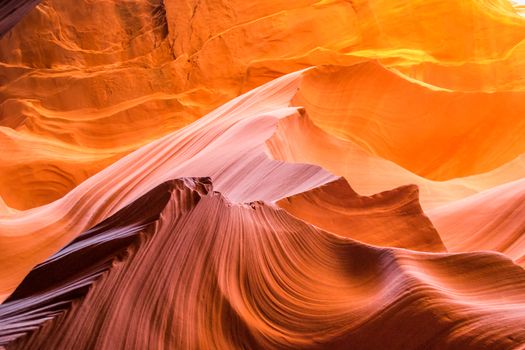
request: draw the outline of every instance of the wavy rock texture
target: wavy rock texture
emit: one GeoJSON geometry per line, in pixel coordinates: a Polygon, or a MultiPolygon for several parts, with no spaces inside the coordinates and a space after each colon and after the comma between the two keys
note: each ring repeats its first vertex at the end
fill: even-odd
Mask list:
{"type": "MultiPolygon", "coordinates": [[[[131,151],[189,123],[239,94],[242,90],[248,65],[254,60],[292,56],[311,50],[317,46],[341,47],[332,37],[350,35],[352,30],[347,24],[345,13],[350,16],[351,6],[345,3],[311,6],[313,1],[269,2],[253,7],[240,0],[235,3],[178,1],[149,1],[103,2],[79,1],[73,9],[69,1],[45,1],[0,43],[1,78],[0,99],[3,118],[0,124],[11,129],[1,129],[2,144],[8,144],[10,153],[24,154],[29,149],[40,149],[39,154],[28,158],[6,157],[1,159],[0,194],[8,206],[17,209],[27,209],[48,203],[62,196],[84,180],[131,151]],[[294,44],[307,27],[317,32],[315,42],[294,44]],[[338,20],[328,31],[324,24],[325,18],[335,16],[338,20]],[[16,179],[19,189],[14,191],[10,185],[16,179]],[[262,41],[276,43],[260,45],[262,41]]],[[[280,75],[275,73],[267,77],[261,73],[252,78],[267,81],[280,75]]],[[[294,65],[292,71],[307,65],[294,65]]]]}
{"type": "Polygon", "coordinates": [[[388,159],[382,158],[367,149],[361,147],[354,141],[340,138],[325,131],[315,124],[307,113],[303,112],[301,116],[283,119],[279,122],[277,132],[269,139],[267,144],[270,152],[274,158],[289,162],[298,162],[318,164],[336,174],[342,175],[349,180],[353,187],[358,193],[370,195],[408,184],[417,184],[419,191],[419,199],[423,208],[430,210],[509,182],[515,181],[525,176],[525,164],[523,154],[503,165],[488,172],[444,181],[436,181],[415,174],[388,159]]]}
{"type": "Polygon", "coordinates": [[[335,176],[315,165],[292,164],[270,159],[266,153],[265,141],[272,136],[279,119],[298,114],[298,108],[285,106],[296,91],[300,76],[298,72],[269,83],[228,103],[189,126],[143,147],[105,169],[81,184],[62,198],[48,205],[26,211],[13,212],[0,216],[0,264],[4,267],[0,272],[0,294],[4,300],[33,266],[58,250],[82,232],[103,220],[148,191],[169,179],[186,176],[210,176],[216,184],[216,188],[236,202],[263,200],[271,202],[318,186],[335,179],[335,176]]]}
{"type": "MultiPolygon", "coordinates": [[[[525,316],[525,272],[500,255],[485,253],[452,255],[419,253],[389,248],[375,248],[327,233],[295,219],[286,213],[259,202],[248,205],[233,204],[220,194],[212,191],[209,180],[186,180],[173,181],[161,185],[78,238],[49,260],[34,269],[7,302],[0,307],[3,330],[0,334],[0,341],[9,348],[111,348],[116,349],[175,348],[339,348],[378,349],[385,340],[370,336],[378,333],[389,340],[390,349],[425,348],[481,348],[506,349],[525,341],[525,332],[521,326],[525,316]]],[[[360,218],[366,223],[366,214],[360,218]]]]}
{"type": "Polygon", "coordinates": [[[39,3],[0,0],[0,302],[0,348],[13,349],[508,349],[525,349],[525,179],[525,22],[520,5],[506,0],[338,0],[318,1],[164,0],[90,1],[45,0],[39,3]]]}
{"type": "MultiPolygon", "coordinates": [[[[352,65],[357,62],[377,59],[412,78],[449,90],[486,92],[503,91],[522,91],[524,51],[521,44],[525,22],[505,0],[453,0],[444,5],[440,0],[322,1],[301,0],[260,2],[203,0],[151,1],[77,1],[74,8],[66,0],[45,0],[0,41],[0,126],[0,139],[16,157],[1,155],[0,195],[8,206],[15,209],[27,209],[48,203],[62,196],[84,180],[135,149],[187,124],[243,92],[279,76],[308,66],[322,64],[352,65]],[[14,180],[18,185],[16,191],[10,185],[14,180]]],[[[414,150],[419,147],[417,137],[412,144],[397,146],[397,138],[387,145],[376,145],[383,156],[392,157],[410,170],[439,179],[486,170],[494,163],[501,164],[523,149],[521,143],[494,159],[490,158],[454,171],[436,168],[443,155],[427,166],[414,150]],[[391,146],[399,147],[400,154],[389,154],[391,146]]],[[[442,104],[441,95],[386,85],[383,93],[399,88],[397,109],[425,95],[442,104]]],[[[362,102],[367,111],[372,109],[373,100],[364,93],[362,102]]],[[[436,138],[432,147],[438,147],[443,140],[436,138]]],[[[473,110],[466,119],[477,119],[473,110]]]]}
{"type": "Polygon", "coordinates": [[[523,179],[502,185],[448,205],[431,210],[428,214],[438,229],[446,245],[453,251],[462,251],[466,249],[485,250],[496,250],[504,253],[522,265],[525,263],[524,237],[525,229],[525,220],[522,219],[524,211],[525,182],[523,179]]]}
{"type": "Polygon", "coordinates": [[[516,92],[452,92],[427,86],[406,79],[373,62],[367,62],[348,67],[318,68],[306,73],[294,103],[305,107],[311,119],[322,128],[345,139],[353,141],[371,153],[390,160],[419,175],[433,180],[443,180],[486,172],[507,163],[523,153],[525,149],[523,114],[525,110],[525,94],[516,92]],[[381,102],[372,104],[373,99],[381,102]]]}

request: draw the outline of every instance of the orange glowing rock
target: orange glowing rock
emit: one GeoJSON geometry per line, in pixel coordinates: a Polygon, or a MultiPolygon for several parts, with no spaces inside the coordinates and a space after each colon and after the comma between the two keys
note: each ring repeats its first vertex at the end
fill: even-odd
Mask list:
{"type": "MultiPolygon", "coordinates": [[[[3,133],[7,143],[14,143],[25,154],[38,147],[44,155],[23,160],[0,158],[2,177],[0,195],[9,207],[26,209],[48,203],[62,196],[84,180],[124,155],[157,138],[190,123],[235,96],[279,76],[308,66],[323,64],[351,65],[374,58],[413,78],[440,88],[462,91],[522,91],[524,70],[518,69],[525,58],[521,43],[525,22],[506,1],[456,0],[444,4],[439,0],[325,1],[268,1],[255,3],[238,0],[224,4],[213,1],[159,1],[102,2],[78,1],[74,10],[66,0],[46,0],[0,40],[0,107],[2,111],[1,125],[14,129],[16,135],[3,133]],[[16,192],[8,185],[15,177],[18,184],[16,192]],[[73,156],[64,159],[64,152],[73,156]],[[40,180],[39,173],[48,180],[40,180]],[[83,172],[75,171],[81,165],[83,172]]],[[[439,179],[455,175],[422,166],[420,158],[409,161],[404,154],[395,158],[415,171],[439,179]]],[[[482,162],[463,171],[485,171],[491,165],[482,162]]],[[[512,155],[510,150],[498,159],[500,165],[512,155]]]]}
{"type": "Polygon", "coordinates": [[[5,1],[0,6],[0,349],[241,349],[512,349],[525,345],[525,137],[525,21],[520,5],[506,0],[325,0],[259,1],[175,0],[81,1],[45,0],[33,9],[36,1],[5,1]]]}

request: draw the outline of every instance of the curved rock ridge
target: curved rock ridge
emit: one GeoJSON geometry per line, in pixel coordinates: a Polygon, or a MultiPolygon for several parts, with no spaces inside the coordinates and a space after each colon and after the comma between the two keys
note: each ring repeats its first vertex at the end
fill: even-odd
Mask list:
{"type": "MultiPolygon", "coordinates": [[[[73,239],[81,232],[95,225],[159,184],[172,178],[187,176],[211,176],[217,189],[233,200],[240,202],[259,200],[271,202],[311,189],[336,179],[333,175],[315,165],[295,164],[270,159],[269,155],[278,159],[320,164],[336,174],[345,176],[360,194],[371,195],[410,183],[418,177],[384,160],[374,161],[363,148],[321,132],[310,124],[298,124],[300,131],[289,140],[278,135],[289,130],[282,126],[311,117],[303,107],[290,106],[302,92],[306,76],[311,70],[295,72],[270,82],[231,101],[189,126],[142,147],[88,179],[59,200],[44,206],[25,211],[14,211],[4,207],[0,216],[0,297],[5,299],[32,267],[41,262],[73,239]],[[367,164],[380,167],[366,171],[367,164]],[[373,192],[362,191],[362,187],[377,190],[373,192]],[[292,145],[306,145],[303,150],[292,145]],[[302,136],[313,135],[310,139],[302,136]]],[[[416,183],[421,187],[423,209],[429,201],[429,194],[440,193],[436,203],[446,203],[520,175],[515,170],[524,171],[523,163],[513,166],[507,165],[490,173],[447,184],[420,180],[416,183]]]]}
{"type": "Polygon", "coordinates": [[[525,222],[523,218],[525,214],[525,179],[521,179],[488,190],[441,207],[430,210],[428,214],[438,230],[447,247],[452,251],[479,250],[495,250],[503,253],[524,267],[525,261],[525,222]]]}
{"type": "Polygon", "coordinates": [[[376,349],[388,342],[390,349],[448,349],[481,348],[502,349],[517,348],[525,339],[525,333],[521,326],[525,316],[525,272],[502,255],[490,253],[452,254],[418,253],[401,249],[373,247],[320,230],[262,202],[235,204],[213,190],[209,179],[177,179],[162,184],[81,236],[31,272],[6,303],[0,306],[0,343],[8,349],[73,348],[123,349],[166,348],[263,348],[267,349],[334,348],[376,349]]]}
{"type": "Polygon", "coordinates": [[[236,202],[248,202],[258,200],[273,202],[288,196],[305,191],[336,179],[336,177],[316,165],[294,164],[270,159],[267,153],[266,140],[271,137],[279,120],[302,112],[297,107],[287,107],[291,98],[297,89],[301,71],[278,79],[233,100],[187,127],[149,144],[113,164],[81,184],[62,198],[47,205],[25,211],[8,211],[0,216],[0,301],[10,294],[32,267],[43,261],[81,233],[100,222],[161,183],[173,178],[189,176],[211,176],[217,189],[236,202]]]}
{"type": "Polygon", "coordinates": [[[375,62],[366,62],[347,67],[333,66],[315,68],[304,73],[302,83],[293,104],[304,108],[314,123],[330,133],[354,142],[370,153],[392,161],[418,175],[433,180],[445,180],[488,172],[511,161],[525,152],[525,141],[521,136],[525,131],[522,116],[525,112],[525,92],[461,92],[444,90],[409,80],[375,62]]]}
{"type": "Polygon", "coordinates": [[[288,162],[293,162],[317,164],[337,175],[345,177],[349,182],[354,190],[360,194],[371,195],[409,184],[414,184],[418,186],[420,201],[421,205],[425,211],[434,209],[500,185],[518,180],[525,177],[525,156],[521,155],[513,160],[489,172],[445,181],[433,181],[415,174],[391,161],[380,157],[363,148],[353,141],[340,138],[323,130],[313,122],[308,113],[304,112],[299,115],[279,120],[277,130],[267,142],[268,149],[273,158],[288,162]]]}
{"type": "Polygon", "coordinates": [[[68,310],[77,298],[83,298],[89,291],[93,283],[114,266],[128,257],[135,247],[140,246],[146,235],[151,235],[155,225],[171,199],[181,205],[179,215],[188,210],[183,207],[193,207],[201,194],[206,194],[211,188],[210,178],[193,179],[185,178],[163,183],[90,230],[86,231],[49,259],[35,267],[24,281],[0,308],[0,346],[4,346],[44,325],[49,320],[68,310]],[[19,323],[22,315],[27,315],[23,323],[19,323]],[[30,310],[39,310],[35,314],[30,310]]]}
{"type": "Polygon", "coordinates": [[[0,1],[0,349],[506,349],[525,349],[525,118],[525,16],[512,0],[173,0],[79,1],[56,0],[30,1],[0,1]]]}
{"type": "MultiPolygon", "coordinates": [[[[142,146],[190,123],[238,95],[284,74],[319,64],[349,65],[376,59],[406,79],[446,90],[454,97],[467,91],[479,94],[496,92],[523,93],[525,52],[523,43],[525,20],[507,0],[453,0],[444,4],[439,0],[314,1],[310,0],[276,1],[159,0],[103,1],[78,0],[73,7],[68,0],[45,0],[0,40],[0,127],[0,142],[9,146],[9,152],[0,154],[0,195],[9,207],[20,210],[32,208],[54,201],[97,172],[142,146]],[[18,185],[15,191],[11,185],[14,180],[18,185]]],[[[422,168],[421,159],[412,164],[402,156],[402,164],[418,173],[441,179],[451,177],[451,173],[422,168]]],[[[467,166],[462,175],[491,168],[491,161],[467,166]]],[[[515,150],[509,150],[493,161],[499,165],[515,156],[515,150]]],[[[407,105],[418,98],[405,92],[397,106],[407,105]]],[[[368,110],[375,105],[376,98],[365,98],[362,102],[368,110]]],[[[372,87],[382,93],[381,83],[372,87]]]]}
{"type": "MultiPolygon", "coordinates": [[[[482,250],[501,251],[522,266],[524,262],[524,249],[523,240],[525,236],[524,221],[521,217],[522,209],[525,169],[525,163],[522,156],[490,172],[462,178],[457,178],[447,181],[432,181],[416,175],[394,163],[372,154],[351,141],[339,138],[324,131],[314,124],[306,112],[280,121],[276,132],[267,142],[269,150],[274,158],[289,162],[300,162],[318,164],[335,174],[344,176],[358,193],[372,196],[376,193],[408,184],[417,184],[421,206],[430,218],[446,248],[452,252],[462,252],[482,250]]],[[[322,189],[317,189],[304,196],[311,202],[299,202],[296,215],[329,231],[345,234],[344,228],[349,224],[348,219],[338,207],[338,203],[343,203],[353,195],[348,192],[344,199],[330,200],[331,194],[323,193],[322,189]],[[312,201],[322,203],[327,206],[323,212],[316,209],[312,201]],[[336,208],[334,213],[329,207],[336,208]]],[[[376,245],[370,232],[363,232],[362,238],[352,237],[376,245]]],[[[415,241],[407,240],[405,248],[415,249],[415,241]]],[[[346,191],[336,190],[333,194],[335,198],[346,191]]],[[[377,226],[378,231],[391,226],[377,226]]],[[[285,201],[281,201],[285,207],[289,208],[285,201]]],[[[393,239],[401,239],[394,235],[393,239]]]]}
{"type": "Polygon", "coordinates": [[[373,245],[404,248],[421,251],[436,252],[445,252],[446,249],[438,233],[423,212],[420,205],[417,186],[411,185],[400,187],[390,191],[382,192],[372,196],[360,196],[352,189],[343,177],[337,180],[303,193],[298,194],[278,201],[277,205],[296,217],[327,231],[373,245]]]}
{"type": "MultiPolygon", "coordinates": [[[[46,204],[61,197],[80,183],[119,158],[144,145],[186,125],[240,94],[245,80],[245,71],[252,60],[290,56],[321,46],[335,48],[342,44],[333,41],[333,35],[350,36],[353,28],[347,26],[346,15],[351,16],[351,6],[343,2],[316,6],[309,0],[285,2],[269,1],[255,7],[240,0],[233,4],[214,1],[95,1],[79,0],[73,8],[67,0],[48,0],[41,3],[9,36],[0,42],[0,124],[16,130],[0,134],[21,157],[0,157],[2,178],[0,194],[10,207],[22,210],[46,204]],[[314,42],[293,44],[307,27],[317,33],[314,42]],[[325,18],[336,15],[339,23],[329,28],[324,27],[325,18]],[[271,47],[260,46],[261,39],[277,43],[271,47]],[[27,153],[35,149],[41,150],[34,158],[27,153]],[[14,179],[19,183],[17,192],[10,185],[14,179]],[[76,171],[80,166],[84,171],[76,171]]],[[[253,78],[260,80],[253,87],[281,75],[274,72],[269,78],[263,73],[253,78]]],[[[290,72],[306,67],[297,64],[290,72]]]]}

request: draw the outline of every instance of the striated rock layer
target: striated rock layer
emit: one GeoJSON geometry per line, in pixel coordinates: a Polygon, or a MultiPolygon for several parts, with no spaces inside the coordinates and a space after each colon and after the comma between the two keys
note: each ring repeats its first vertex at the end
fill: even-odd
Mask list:
{"type": "Polygon", "coordinates": [[[0,303],[0,348],[15,349],[525,349],[525,119],[525,20],[518,6],[506,0],[301,0],[281,1],[211,0],[41,1],[16,1],[0,1],[0,303]]]}
{"type": "MultiPolygon", "coordinates": [[[[378,349],[387,341],[389,349],[411,349],[476,348],[509,349],[525,341],[525,332],[521,326],[525,320],[525,272],[502,255],[487,253],[460,254],[456,255],[419,253],[391,248],[375,248],[319,230],[263,203],[235,204],[213,190],[208,179],[181,179],[162,184],[78,238],[54,256],[34,269],[5,304],[0,306],[0,344],[10,349],[71,348],[137,349],[202,348],[236,349],[241,348],[336,348],[378,349]]],[[[365,213],[360,219],[366,224],[368,217],[365,213]]]]}
{"type": "Polygon", "coordinates": [[[47,205],[25,211],[7,211],[0,215],[0,268],[0,300],[5,299],[14,289],[33,266],[47,258],[84,231],[105,219],[161,183],[174,178],[189,176],[211,176],[217,189],[236,202],[246,202],[260,200],[271,202],[296,194],[334,180],[335,176],[315,165],[287,163],[271,159],[267,154],[266,141],[274,133],[278,120],[299,114],[300,108],[288,107],[288,102],[297,89],[301,72],[297,72],[273,81],[226,104],[189,126],[145,146],[103,170],[78,186],[64,197],[47,205]]]}

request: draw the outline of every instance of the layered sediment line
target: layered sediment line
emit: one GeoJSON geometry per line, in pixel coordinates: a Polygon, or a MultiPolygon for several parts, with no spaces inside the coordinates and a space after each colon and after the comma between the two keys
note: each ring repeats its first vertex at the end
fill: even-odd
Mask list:
{"type": "Polygon", "coordinates": [[[525,349],[525,138],[525,20],[518,7],[506,0],[289,0],[175,0],[77,1],[57,0],[29,1],[0,1],[0,349],[437,349],[525,349]]]}
{"type": "Polygon", "coordinates": [[[315,165],[294,164],[273,160],[268,156],[265,142],[272,135],[279,120],[300,113],[300,109],[286,106],[291,97],[296,92],[301,71],[276,80],[233,100],[187,127],[149,144],[113,164],[81,184],[65,196],[50,204],[27,211],[9,212],[0,216],[0,265],[4,267],[0,272],[0,295],[5,299],[32,267],[46,259],[82,232],[95,225],[158,185],[173,178],[188,176],[211,176],[217,189],[236,202],[247,202],[261,200],[272,202],[297,193],[303,192],[335,179],[335,176],[315,165]]]}
{"type": "Polygon", "coordinates": [[[417,253],[405,250],[373,247],[322,231],[264,203],[235,204],[213,190],[208,179],[180,179],[161,185],[77,239],[54,256],[34,269],[9,300],[0,307],[2,327],[0,340],[8,349],[67,348],[111,348],[115,349],[164,348],[339,348],[376,349],[387,341],[391,349],[483,348],[506,349],[515,347],[525,340],[525,334],[520,326],[525,316],[525,272],[505,257],[494,253],[446,254],[417,253]],[[90,256],[89,262],[82,257],[90,256]]]}

